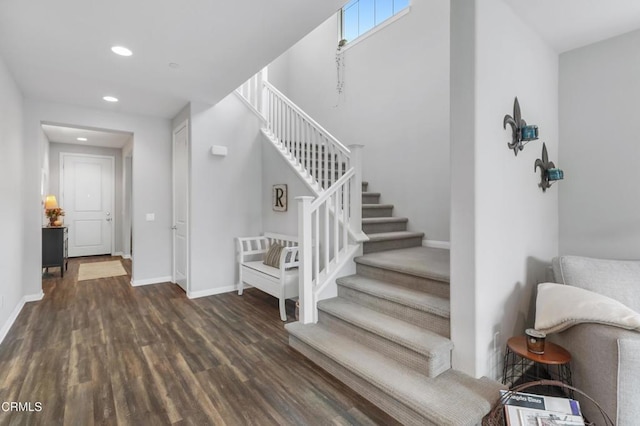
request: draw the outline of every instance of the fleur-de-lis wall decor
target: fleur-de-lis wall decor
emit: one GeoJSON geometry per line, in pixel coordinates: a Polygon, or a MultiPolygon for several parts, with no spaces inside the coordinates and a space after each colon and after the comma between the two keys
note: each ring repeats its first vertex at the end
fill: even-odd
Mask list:
{"type": "Polygon", "coordinates": [[[527,125],[526,121],[521,116],[521,112],[518,99],[516,96],[514,103],[514,107],[513,116],[505,115],[503,122],[503,127],[505,130],[507,125],[510,125],[512,130],[512,141],[507,144],[509,148],[513,150],[515,155],[517,156],[518,152],[523,150],[525,144],[530,141],[538,139],[538,127],[534,125],[527,125]]]}
{"type": "Polygon", "coordinates": [[[541,180],[538,186],[545,192],[555,181],[562,180],[564,176],[564,172],[560,169],[556,168],[554,163],[548,160],[548,154],[545,143],[543,143],[542,154],[542,158],[535,161],[534,166],[534,172],[540,167],[541,180]]]}

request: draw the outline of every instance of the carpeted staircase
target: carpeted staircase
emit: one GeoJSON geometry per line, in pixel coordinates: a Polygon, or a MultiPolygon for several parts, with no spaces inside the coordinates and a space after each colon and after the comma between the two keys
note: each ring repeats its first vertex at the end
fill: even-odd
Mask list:
{"type": "Polygon", "coordinates": [[[297,322],[287,324],[290,345],[404,424],[427,425],[477,425],[498,398],[499,384],[489,379],[475,379],[451,369],[451,353],[453,345],[450,339],[449,304],[449,250],[422,247],[423,233],[407,232],[407,218],[391,217],[393,205],[379,204],[380,193],[367,192],[368,183],[363,182],[363,229],[370,239],[363,247],[364,255],[355,259],[357,274],[337,279],[338,297],[322,301],[318,305],[318,323],[306,325],[297,322]]]}

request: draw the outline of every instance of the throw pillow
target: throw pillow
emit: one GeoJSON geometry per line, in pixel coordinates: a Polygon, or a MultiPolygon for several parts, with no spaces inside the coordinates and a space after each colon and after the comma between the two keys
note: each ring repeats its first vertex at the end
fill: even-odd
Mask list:
{"type": "Polygon", "coordinates": [[[640,330],[640,314],[636,312],[619,302],[606,296],[577,287],[562,284],[548,283],[538,284],[538,291],[536,303],[535,329],[547,333],[553,333],[562,331],[574,325],[582,323],[596,323],[614,326],[631,330],[640,330]]]}
{"type": "Polygon", "coordinates": [[[280,261],[281,253],[284,247],[277,243],[273,243],[265,254],[263,262],[265,265],[274,267],[279,269],[280,265],[280,261]]]}

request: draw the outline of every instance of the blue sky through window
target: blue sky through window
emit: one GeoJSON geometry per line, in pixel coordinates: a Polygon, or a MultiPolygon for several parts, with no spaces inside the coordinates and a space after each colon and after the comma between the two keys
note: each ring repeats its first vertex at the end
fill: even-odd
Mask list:
{"type": "Polygon", "coordinates": [[[342,38],[351,41],[375,27],[399,12],[409,6],[409,0],[352,0],[342,8],[342,38]]]}

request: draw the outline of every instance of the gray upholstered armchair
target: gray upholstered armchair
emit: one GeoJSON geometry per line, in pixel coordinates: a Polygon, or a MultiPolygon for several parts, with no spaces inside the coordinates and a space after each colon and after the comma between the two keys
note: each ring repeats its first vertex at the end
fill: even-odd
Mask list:
{"type": "MultiPolygon", "coordinates": [[[[572,356],[573,385],[595,399],[619,426],[631,426],[640,424],[640,332],[599,324],[579,324],[559,333],[549,335],[549,340],[561,345],[571,352],[572,356]]],[[[574,256],[562,256],[553,260],[553,274],[556,282],[583,288],[606,296],[619,301],[635,311],[640,313],[640,261],[621,261],[596,259],[574,256]]],[[[596,407],[588,401],[581,401],[581,405],[584,413],[590,421],[600,424],[603,420],[596,407]]]]}

